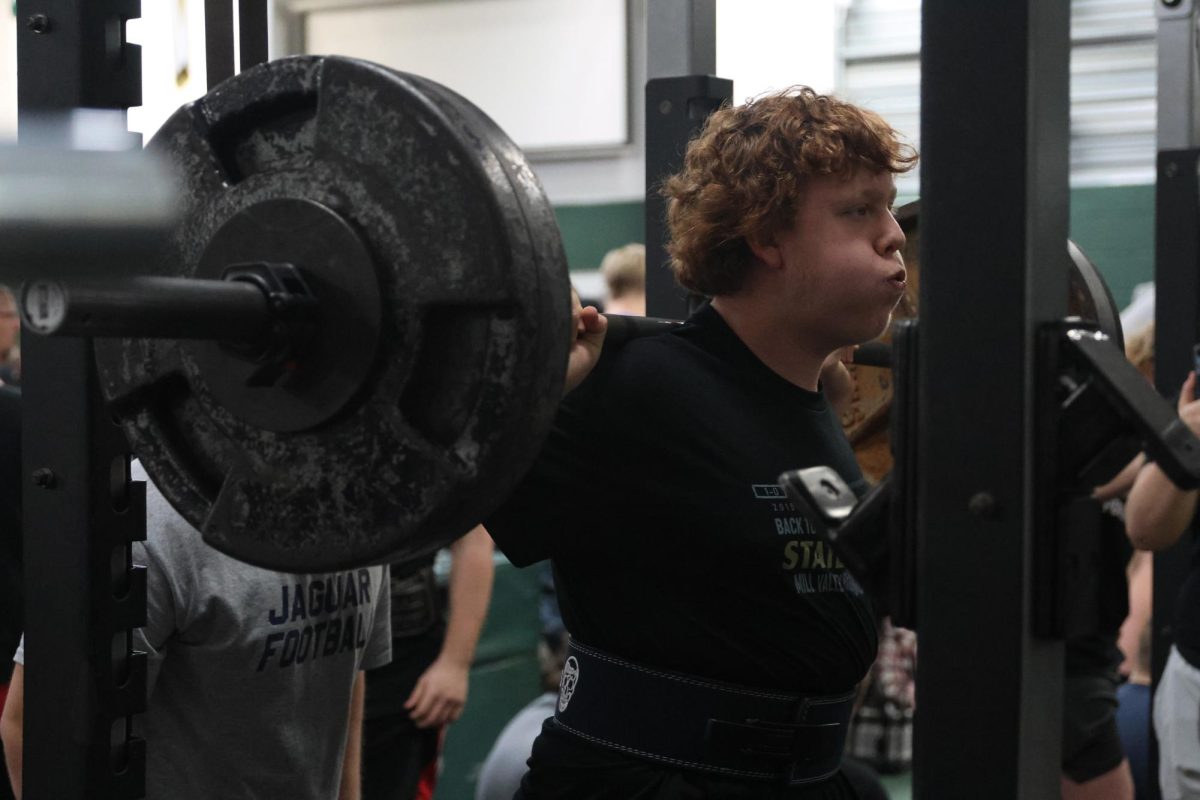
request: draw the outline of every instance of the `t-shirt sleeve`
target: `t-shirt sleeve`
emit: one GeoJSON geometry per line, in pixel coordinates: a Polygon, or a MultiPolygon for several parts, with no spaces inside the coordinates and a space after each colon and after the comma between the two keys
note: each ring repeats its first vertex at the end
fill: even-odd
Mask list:
{"type": "Polygon", "coordinates": [[[147,577],[146,625],[133,631],[133,648],[147,653],[147,695],[153,691],[164,658],[167,644],[176,631],[177,604],[161,559],[156,557],[152,550],[148,550],[144,542],[135,542],[134,547],[134,563],[146,566],[147,577]]]}
{"type": "Polygon", "coordinates": [[[146,626],[134,630],[134,649],[146,651],[148,658],[147,691],[152,693],[170,641],[186,628],[195,610],[188,607],[189,598],[196,599],[197,572],[200,568],[194,539],[200,535],[170,505],[147,478],[140,465],[134,464],[133,479],[146,481],[147,541],[133,543],[133,562],[145,566],[147,589],[146,603],[147,609],[146,626]]]}
{"type": "Polygon", "coordinates": [[[484,521],[484,525],[508,560],[516,566],[524,567],[550,557],[577,526],[579,516],[594,513],[593,503],[599,484],[603,479],[593,443],[603,424],[599,409],[598,396],[603,390],[602,382],[590,379],[569,395],[558,409],[553,426],[532,467],[501,507],[484,521]]]}
{"type": "Polygon", "coordinates": [[[390,568],[386,565],[371,570],[375,573],[377,590],[371,634],[358,669],[373,669],[391,663],[392,657],[390,568]]]}
{"type": "Polygon", "coordinates": [[[649,468],[636,460],[645,452],[645,443],[656,438],[664,428],[678,427],[671,398],[678,387],[662,368],[664,357],[659,337],[647,337],[607,352],[588,379],[563,400],[540,454],[520,485],[484,524],[510,562],[519,567],[593,546],[596,535],[605,536],[601,518],[613,505],[615,498],[628,503],[635,476],[649,468]]]}

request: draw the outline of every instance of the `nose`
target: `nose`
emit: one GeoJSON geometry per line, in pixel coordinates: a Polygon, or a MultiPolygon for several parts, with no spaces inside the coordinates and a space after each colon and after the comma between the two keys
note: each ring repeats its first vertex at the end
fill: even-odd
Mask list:
{"type": "Polygon", "coordinates": [[[901,250],[906,242],[906,237],[895,216],[890,213],[886,215],[884,229],[879,240],[879,252],[885,256],[890,256],[901,250]]]}

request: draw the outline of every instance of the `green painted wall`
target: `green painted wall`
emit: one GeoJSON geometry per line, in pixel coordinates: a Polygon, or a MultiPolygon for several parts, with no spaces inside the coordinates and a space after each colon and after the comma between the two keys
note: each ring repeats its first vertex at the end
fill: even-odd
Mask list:
{"type": "Polygon", "coordinates": [[[563,239],[570,270],[588,270],[598,268],[602,258],[608,250],[632,242],[644,242],[644,204],[640,201],[574,206],[558,206],[555,211],[563,239]]]}
{"type": "MultiPolygon", "coordinates": [[[[1074,189],[1071,193],[1070,235],[1096,265],[1107,282],[1118,306],[1122,308],[1128,304],[1135,284],[1153,279],[1154,186],[1147,185],[1074,189]]],[[[595,269],[608,249],[633,241],[644,241],[643,203],[631,202],[557,207],[556,212],[571,270],[595,269]]]]}
{"type": "Polygon", "coordinates": [[[1105,279],[1119,309],[1127,306],[1131,299],[1133,287],[1138,283],[1154,280],[1154,209],[1155,189],[1154,185],[1074,189],[1071,194],[1070,236],[1097,267],[1105,279]]]}

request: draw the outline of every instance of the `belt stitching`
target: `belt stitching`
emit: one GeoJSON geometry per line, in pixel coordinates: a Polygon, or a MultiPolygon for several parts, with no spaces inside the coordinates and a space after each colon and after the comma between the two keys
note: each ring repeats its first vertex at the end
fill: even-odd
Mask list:
{"type": "Polygon", "coordinates": [[[788,695],[733,688],[647,668],[634,663],[617,659],[572,641],[570,646],[591,657],[611,663],[615,665],[682,683],[731,694],[791,702],[803,701],[809,705],[827,705],[840,703],[854,696],[854,692],[831,698],[811,698],[800,695],[788,695]]]}
{"type": "Polygon", "coordinates": [[[557,725],[572,734],[597,744],[616,749],[653,760],[672,764],[677,766],[714,771],[737,776],[761,778],[771,778],[776,777],[776,773],[740,770],[684,760],[642,750],[617,743],[584,733],[556,720],[557,725]]]}
{"type": "MultiPolygon", "coordinates": [[[[765,779],[778,779],[782,772],[762,772],[741,770],[704,763],[683,760],[626,746],[584,733],[569,726],[556,719],[556,725],[574,735],[597,744],[622,751],[655,761],[729,776],[765,779]]],[[[811,783],[827,779],[836,773],[841,765],[823,774],[801,779],[790,779],[788,784],[797,785],[811,783]]]]}

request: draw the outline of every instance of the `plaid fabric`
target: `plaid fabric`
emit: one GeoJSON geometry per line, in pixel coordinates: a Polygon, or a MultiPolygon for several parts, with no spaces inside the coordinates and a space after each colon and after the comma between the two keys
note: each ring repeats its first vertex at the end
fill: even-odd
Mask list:
{"type": "Polygon", "coordinates": [[[863,700],[852,719],[847,746],[847,754],[866,762],[882,773],[893,773],[910,769],[912,761],[913,720],[915,701],[916,635],[910,630],[894,627],[885,619],[880,632],[878,657],[872,668],[863,700]]]}

